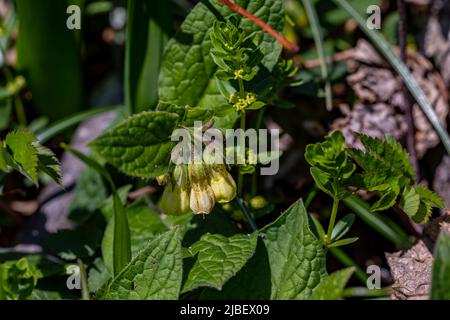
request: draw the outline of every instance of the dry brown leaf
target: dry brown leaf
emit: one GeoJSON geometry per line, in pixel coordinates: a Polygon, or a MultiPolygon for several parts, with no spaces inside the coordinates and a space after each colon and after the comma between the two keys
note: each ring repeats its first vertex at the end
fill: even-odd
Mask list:
{"type": "Polygon", "coordinates": [[[440,71],[443,78],[448,88],[450,88],[450,32],[449,28],[450,22],[450,2],[448,1],[436,0],[432,12],[429,18],[425,33],[424,42],[424,52],[427,57],[434,59],[437,67],[440,71]]]}
{"type": "MultiPolygon", "coordinates": [[[[346,79],[361,102],[356,104],[352,109],[344,113],[344,117],[336,120],[332,125],[332,129],[339,129],[343,131],[349,141],[356,141],[352,131],[363,133],[382,138],[384,134],[388,134],[400,140],[404,137],[407,131],[406,123],[404,114],[405,104],[401,80],[382,58],[371,44],[364,40],[360,40],[353,52],[352,58],[347,61],[351,75],[346,79]]],[[[412,73],[432,105],[442,123],[445,124],[448,114],[447,94],[444,83],[440,75],[433,70],[433,66],[428,60],[418,53],[409,52],[407,62],[412,73]]],[[[416,150],[419,158],[423,157],[427,150],[439,144],[439,137],[418,105],[414,103],[413,110],[416,130],[415,134],[416,144],[416,150]]]]}
{"type": "Polygon", "coordinates": [[[395,282],[392,286],[393,292],[390,298],[397,300],[425,300],[429,299],[429,294],[431,283],[431,276],[433,261],[433,256],[423,241],[419,240],[412,248],[404,252],[398,252],[390,254],[386,253],[387,262],[390,267],[391,274],[395,282]]]}

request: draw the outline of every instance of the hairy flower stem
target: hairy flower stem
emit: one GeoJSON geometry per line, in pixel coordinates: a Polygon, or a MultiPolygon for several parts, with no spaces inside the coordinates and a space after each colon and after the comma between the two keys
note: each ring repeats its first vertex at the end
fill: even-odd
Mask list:
{"type": "MultiPolygon", "coordinates": [[[[264,119],[264,115],[266,110],[266,107],[265,107],[261,109],[260,109],[257,116],[255,127],[258,137],[258,142],[259,140],[259,128],[260,130],[264,119]]],[[[251,191],[250,193],[252,197],[256,195],[257,191],[257,179],[258,177],[257,170],[255,170],[252,175],[251,187],[251,191]]]]}
{"type": "Polygon", "coordinates": [[[298,52],[299,48],[297,45],[290,42],[279,34],[278,32],[261,20],[241,7],[237,4],[229,0],[218,0],[223,4],[229,7],[230,9],[254,22],[256,24],[278,41],[279,43],[289,51],[294,54],[298,52]]]}
{"type": "Polygon", "coordinates": [[[327,245],[331,243],[332,232],[334,228],[336,220],[339,203],[339,199],[334,199],[333,204],[331,215],[330,219],[327,233],[325,241],[327,245]]]}
{"type": "Polygon", "coordinates": [[[252,230],[253,231],[257,231],[257,226],[255,222],[249,212],[245,204],[242,199],[243,198],[237,197],[232,201],[235,202],[241,211],[244,215],[247,220],[248,223],[252,230]]]}

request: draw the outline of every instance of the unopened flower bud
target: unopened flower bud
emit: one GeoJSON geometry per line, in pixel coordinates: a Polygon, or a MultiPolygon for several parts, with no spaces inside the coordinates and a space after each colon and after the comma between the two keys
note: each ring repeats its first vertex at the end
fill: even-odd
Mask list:
{"type": "Polygon", "coordinates": [[[167,180],[165,179],[167,178],[166,175],[162,175],[157,177],[156,178],[158,185],[162,186],[165,185],[167,180]]]}
{"type": "Polygon", "coordinates": [[[236,184],[232,176],[229,174],[224,165],[214,165],[216,166],[211,166],[210,171],[210,185],[214,193],[217,202],[222,203],[227,203],[231,201],[235,198],[236,194],[236,184]]]}

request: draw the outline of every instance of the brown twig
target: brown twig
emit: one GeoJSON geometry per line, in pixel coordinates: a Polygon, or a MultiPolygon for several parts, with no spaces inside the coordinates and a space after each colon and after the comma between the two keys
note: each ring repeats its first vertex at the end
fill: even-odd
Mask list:
{"type": "Polygon", "coordinates": [[[227,6],[232,10],[236,12],[249,19],[259,26],[277,40],[284,47],[292,53],[296,53],[299,51],[299,47],[297,45],[290,42],[282,36],[275,30],[264,22],[235,3],[229,0],[219,0],[219,2],[227,6]]]}
{"type": "MultiPolygon", "coordinates": [[[[421,177],[420,176],[419,167],[415,145],[415,127],[413,115],[413,105],[411,96],[405,85],[403,85],[403,92],[405,104],[405,115],[408,128],[406,139],[406,143],[408,152],[410,156],[411,161],[415,169],[417,178],[421,177]]],[[[403,62],[407,64],[406,42],[407,26],[406,6],[404,0],[397,0],[397,4],[399,15],[399,35],[400,57],[403,62]]]]}

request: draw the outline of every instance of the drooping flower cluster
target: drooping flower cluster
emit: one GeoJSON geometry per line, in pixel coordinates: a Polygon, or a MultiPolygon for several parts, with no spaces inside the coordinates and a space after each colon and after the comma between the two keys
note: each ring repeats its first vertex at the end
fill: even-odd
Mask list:
{"type": "Polygon", "coordinates": [[[233,200],[236,195],[236,184],[233,178],[227,170],[225,165],[221,164],[208,165],[203,164],[177,165],[173,171],[172,175],[163,179],[166,185],[160,204],[161,209],[168,215],[182,215],[187,213],[191,210],[196,214],[209,214],[213,209],[216,203],[227,203],[233,200]]]}

